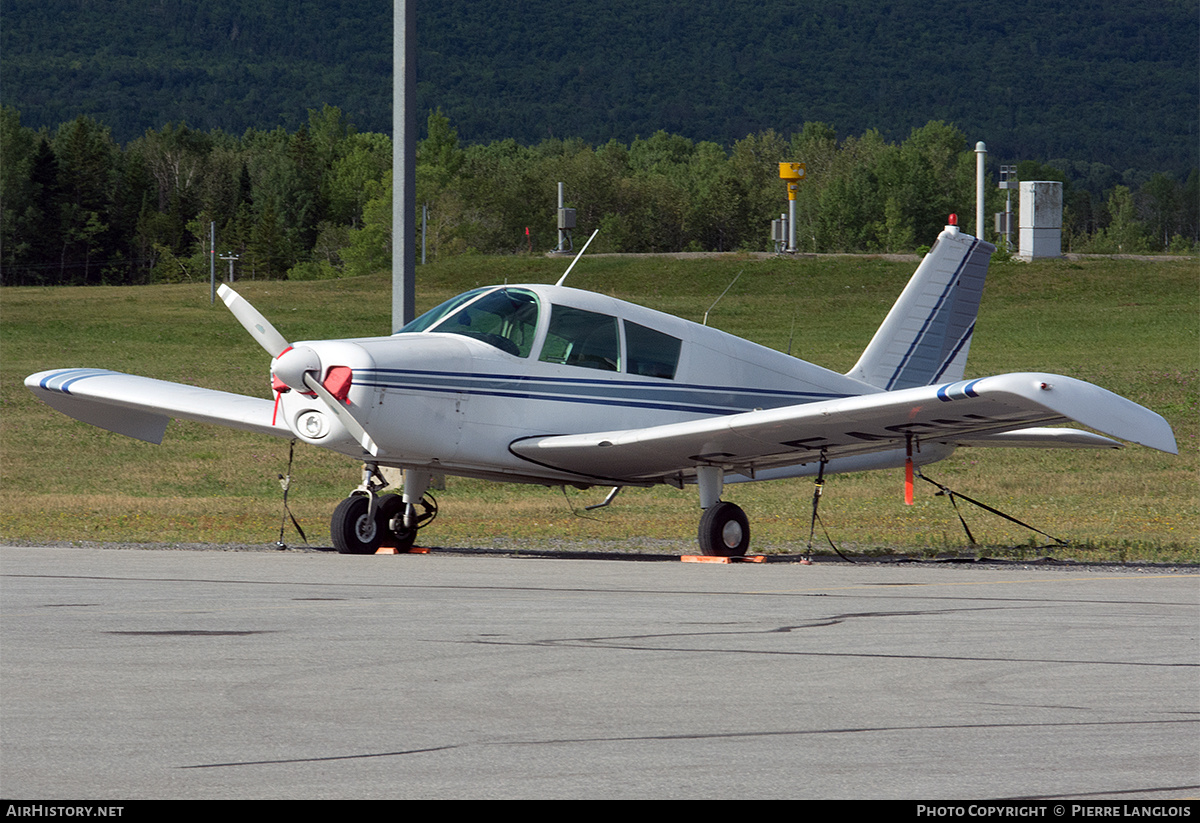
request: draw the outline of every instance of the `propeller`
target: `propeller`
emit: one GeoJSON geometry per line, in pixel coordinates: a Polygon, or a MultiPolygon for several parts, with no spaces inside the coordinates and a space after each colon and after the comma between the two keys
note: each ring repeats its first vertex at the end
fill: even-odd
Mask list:
{"type": "MultiPolygon", "coordinates": [[[[280,395],[285,388],[311,392],[317,396],[364,450],[377,457],[379,448],[361,423],[350,410],[345,396],[349,386],[347,381],[336,394],[322,383],[323,367],[319,354],[309,346],[292,346],[256,308],[226,285],[221,284],[218,294],[240,323],[273,358],[272,373],[277,405],[280,395]]],[[[330,368],[331,373],[339,367],[330,368]]]]}
{"type": "Polygon", "coordinates": [[[218,294],[241,324],[272,357],[276,358],[291,346],[286,339],[274,328],[272,324],[247,301],[223,283],[218,290],[218,294]]]}

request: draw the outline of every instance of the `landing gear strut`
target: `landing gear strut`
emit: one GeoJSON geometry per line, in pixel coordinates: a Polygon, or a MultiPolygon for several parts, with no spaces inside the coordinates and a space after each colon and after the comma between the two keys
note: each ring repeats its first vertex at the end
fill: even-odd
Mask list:
{"type": "Polygon", "coordinates": [[[379,527],[391,545],[398,550],[407,551],[413,547],[418,530],[433,520],[437,513],[437,505],[433,498],[427,495],[418,502],[413,504],[415,519],[412,525],[407,525],[409,519],[407,515],[409,504],[405,503],[402,494],[389,494],[382,497],[377,518],[379,527]]]}
{"type": "Polygon", "coordinates": [[[729,557],[740,557],[745,555],[751,541],[748,519],[744,511],[736,504],[719,501],[724,483],[724,470],[717,466],[702,465],[697,467],[697,482],[700,493],[700,502],[703,513],[699,525],[698,540],[701,553],[708,556],[729,557]]]}

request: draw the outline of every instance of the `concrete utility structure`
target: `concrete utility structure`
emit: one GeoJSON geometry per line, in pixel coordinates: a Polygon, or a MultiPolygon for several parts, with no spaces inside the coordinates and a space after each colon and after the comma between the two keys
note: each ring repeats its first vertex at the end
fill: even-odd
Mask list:
{"type": "Polygon", "coordinates": [[[1021,181],[1019,189],[1019,223],[1018,256],[1025,261],[1040,258],[1057,258],[1061,256],[1062,216],[1062,183],[1055,181],[1021,181]]]}

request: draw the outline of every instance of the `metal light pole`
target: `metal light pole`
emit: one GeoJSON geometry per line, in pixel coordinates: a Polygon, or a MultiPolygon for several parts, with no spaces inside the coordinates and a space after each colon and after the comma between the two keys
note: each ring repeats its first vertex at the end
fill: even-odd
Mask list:
{"type": "Polygon", "coordinates": [[[228,283],[234,283],[234,262],[240,259],[238,255],[234,255],[231,251],[226,253],[226,255],[219,258],[229,262],[229,268],[228,283]]]}
{"type": "Polygon", "coordinates": [[[1005,250],[1012,251],[1012,225],[1011,190],[1018,188],[1017,169],[1016,165],[1001,165],[1000,170],[1000,179],[999,188],[1006,191],[1006,202],[1003,220],[1003,234],[1005,242],[1005,250]]]}
{"type": "Polygon", "coordinates": [[[215,296],[216,292],[215,279],[215,221],[211,221],[210,226],[210,303],[215,305],[215,296]]]}
{"type": "Polygon", "coordinates": [[[415,157],[416,135],[415,104],[415,2],[411,0],[394,0],[393,85],[393,155],[392,290],[392,332],[397,330],[415,317],[415,157]]]}

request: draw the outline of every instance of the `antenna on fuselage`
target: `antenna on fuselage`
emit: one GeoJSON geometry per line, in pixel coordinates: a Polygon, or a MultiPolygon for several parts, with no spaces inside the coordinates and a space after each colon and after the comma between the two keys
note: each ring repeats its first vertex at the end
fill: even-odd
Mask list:
{"type": "Polygon", "coordinates": [[[561,286],[575,265],[586,250],[599,231],[597,228],[581,249],[565,272],[555,284],[557,286],[561,286]]]}
{"type": "Polygon", "coordinates": [[[739,279],[745,268],[743,268],[714,302],[704,314],[703,318],[702,325],[706,326],[709,313],[739,279]]]}

